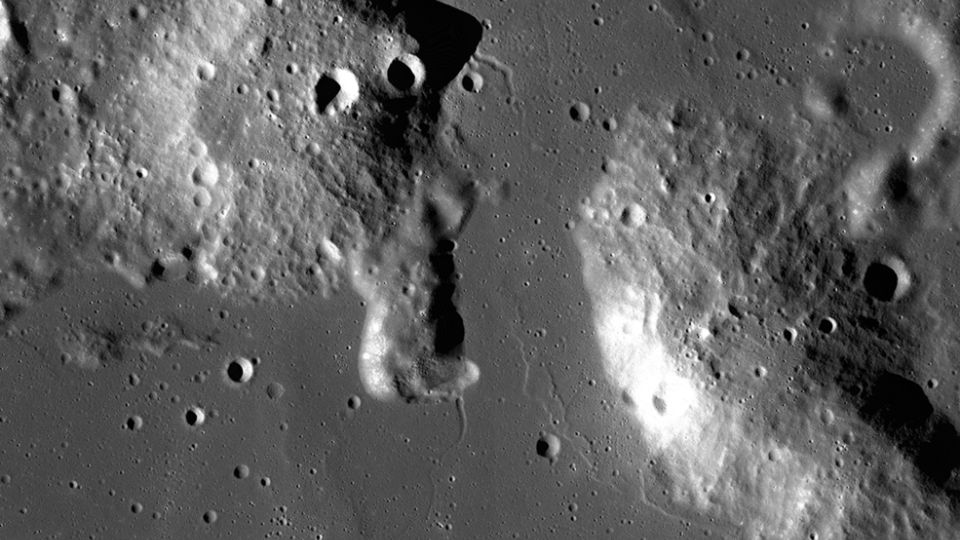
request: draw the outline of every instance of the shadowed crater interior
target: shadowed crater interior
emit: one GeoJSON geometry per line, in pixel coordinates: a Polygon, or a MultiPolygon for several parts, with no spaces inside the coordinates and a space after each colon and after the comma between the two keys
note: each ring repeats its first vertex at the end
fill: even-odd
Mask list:
{"type": "Polygon", "coordinates": [[[409,66],[399,59],[394,59],[388,68],[387,73],[388,81],[396,88],[400,90],[406,90],[412,87],[415,82],[415,75],[409,66]]]}
{"type": "Polygon", "coordinates": [[[319,111],[322,111],[333,102],[334,99],[340,91],[341,87],[333,78],[328,75],[323,75],[316,84],[315,89],[315,100],[319,111]]]}
{"type": "Polygon", "coordinates": [[[898,276],[896,271],[886,264],[879,262],[874,262],[869,265],[865,272],[863,280],[863,284],[866,291],[869,295],[881,301],[888,302],[893,300],[898,286],[898,276]]]}

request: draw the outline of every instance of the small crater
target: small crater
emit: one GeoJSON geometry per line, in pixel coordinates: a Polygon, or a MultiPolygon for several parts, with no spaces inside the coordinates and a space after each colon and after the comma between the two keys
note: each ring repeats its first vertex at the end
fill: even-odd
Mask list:
{"type": "Polygon", "coordinates": [[[419,89],[425,78],[425,69],[422,62],[417,56],[407,53],[399,56],[392,61],[387,70],[387,80],[395,89],[405,92],[419,89]]]}
{"type": "Polygon", "coordinates": [[[479,93],[482,89],[484,85],[484,79],[479,73],[472,71],[465,74],[461,80],[461,85],[464,90],[470,93],[479,93]]]}
{"type": "Polygon", "coordinates": [[[198,406],[193,406],[185,411],[184,416],[184,420],[189,427],[198,427],[204,424],[206,418],[206,414],[202,408],[198,406]]]}
{"type": "Polygon", "coordinates": [[[911,279],[905,263],[900,259],[893,257],[888,257],[882,260],[871,263],[864,272],[862,283],[865,291],[872,297],[882,302],[890,302],[901,298],[906,292],[909,287],[911,279]]]}
{"type": "Polygon", "coordinates": [[[347,405],[350,410],[357,410],[361,407],[362,402],[360,397],[356,395],[351,395],[347,401],[347,405]]]}
{"type": "Polygon", "coordinates": [[[591,113],[590,106],[580,100],[572,105],[569,110],[569,114],[572,120],[579,123],[585,122],[589,120],[591,113]]]}
{"type": "Polygon", "coordinates": [[[144,423],[143,418],[138,415],[133,415],[128,417],[125,423],[126,428],[131,431],[138,431],[143,428],[144,423]]]}
{"type": "Polygon", "coordinates": [[[818,326],[818,330],[823,333],[829,335],[836,331],[838,325],[836,320],[832,317],[824,317],[819,321],[818,326]]]}
{"type": "Polygon", "coordinates": [[[347,111],[360,97],[359,81],[354,73],[346,69],[338,68],[322,75],[315,87],[315,99],[318,111],[330,116],[347,111]]]}
{"type": "Polygon", "coordinates": [[[243,384],[249,382],[252,378],[254,374],[254,366],[252,361],[247,358],[242,357],[228,361],[224,369],[227,380],[235,384],[243,384]]]}
{"type": "Polygon", "coordinates": [[[536,452],[539,456],[550,460],[551,462],[557,459],[561,450],[561,441],[555,434],[542,432],[536,443],[536,452]]]}
{"type": "Polygon", "coordinates": [[[235,467],[233,474],[234,478],[239,479],[244,479],[250,476],[250,468],[245,464],[240,464],[235,467]]]}
{"type": "Polygon", "coordinates": [[[285,389],[284,385],[278,382],[274,381],[267,385],[266,389],[266,393],[268,397],[272,400],[276,400],[281,398],[285,393],[285,389]]]}

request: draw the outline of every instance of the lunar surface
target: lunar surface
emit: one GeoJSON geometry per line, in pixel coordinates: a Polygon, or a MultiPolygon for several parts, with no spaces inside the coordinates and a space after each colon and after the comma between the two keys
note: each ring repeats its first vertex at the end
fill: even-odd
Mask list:
{"type": "Polygon", "coordinates": [[[824,2],[674,0],[582,2],[551,0],[226,0],[182,1],[2,0],[0,15],[0,539],[494,538],[947,539],[960,538],[960,344],[955,321],[960,320],[960,7],[947,2],[859,0],[824,2]]]}

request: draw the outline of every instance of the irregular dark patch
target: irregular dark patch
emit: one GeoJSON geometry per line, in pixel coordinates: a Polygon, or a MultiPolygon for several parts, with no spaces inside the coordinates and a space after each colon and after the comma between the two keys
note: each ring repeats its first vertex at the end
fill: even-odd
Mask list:
{"type": "Polygon", "coordinates": [[[885,193],[890,200],[896,203],[902,203],[906,202],[910,199],[911,191],[911,182],[913,181],[914,169],[908,157],[905,153],[898,153],[885,174],[882,185],[885,193]]]}
{"type": "Polygon", "coordinates": [[[167,269],[160,259],[155,259],[151,265],[150,270],[150,277],[157,279],[163,279],[167,269]]]}
{"type": "Polygon", "coordinates": [[[468,13],[433,0],[406,0],[401,4],[407,32],[418,42],[420,47],[417,53],[424,65],[426,72],[424,85],[436,89],[442,89],[453,80],[475,51],[482,37],[483,29],[481,22],[468,13]]]}
{"type": "Polygon", "coordinates": [[[432,269],[439,279],[443,282],[451,280],[455,271],[455,265],[452,252],[444,252],[436,248],[429,258],[432,269]]]}
{"type": "Polygon", "coordinates": [[[890,372],[881,372],[871,383],[864,396],[864,402],[859,408],[860,416],[895,440],[902,441],[920,426],[926,423],[935,410],[919,385],[900,375],[890,372]]]}
{"type": "Polygon", "coordinates": [[[260,54],[263,58],[269,55],[273,49],[274,45],[274,41],[271,37],[267,36],[264,40],[261,49],[260,54]]]}
{"type": "Polygon", "coordinates": [[[831,81],[825,85],[826,99],[833,113],[840,117],[846,117],[852,112],[852,105],[850,99],[849,92],[845,85],[838,81],[831,81]]]}
{"type": "Polygon", "coordinates": [[[428,309],[428,318],[434,326],[434,350],[437,355],[444,356],[459,353],[465,337],[465,329],[463,320],[457,309],[455,302],[456,286],[456,269],[453,254],[455,243],[447,237],[440,237],[436,242],[434,249],[429,258],[432,270],[438,282],[431,293],[430,305],[428,309]]]}
{"type": "Polygon", "coordinates": [[[13,39],[18,46],[25,54],[29,55],[32,51],[31,47],[29,31],[24,21],[19,17],[16,5],[11,2],[7,1],[5,5],[8,15],[11,35],[13,39]]]}
{"type": "Polygon", "coordinates": [[[776,165],[783,160],[774,142],[766,139],[761,139],[759,148],[760,162],[754,169],[743,170],[737,175],[735,191],[732,196],[731,210],[737,214],[733,222],[738,234],[734,238],[742,239],[739,248],[741,260],[745,271],[749,271],[749,263],[756,258],[760,241],[771,241],[783,223],[785,212],[782,198],[784,179],[776,165]]]}
{"type": "Polygon", "coordinates": [[[887,371],[878,376],[864,393],[864,404],[858,409],[861,417],[883,433],[908,457],[927,480],[940,487],[948,480],[952,471],[960,465],[960,453],[956,452],[960,445],[960,438],[955,427],[943,414],[936,411],[920,385],[902,376],[887,371]]]}
{"type": "Polygon", "coordinates": [[[27,310],[28,306],[15,301],[5,300],[0,303],[0,324],[10,321],[23,313],[27,310]]]}
{"type": "Polygon", "coordinates": [[[449,355],[457,353],[463,342],[465,337],[465,329],[463,319],[455,309],[448,309],[435,321],[435,330],[434,349],[437,354],[443,356],[449,355]]]}

